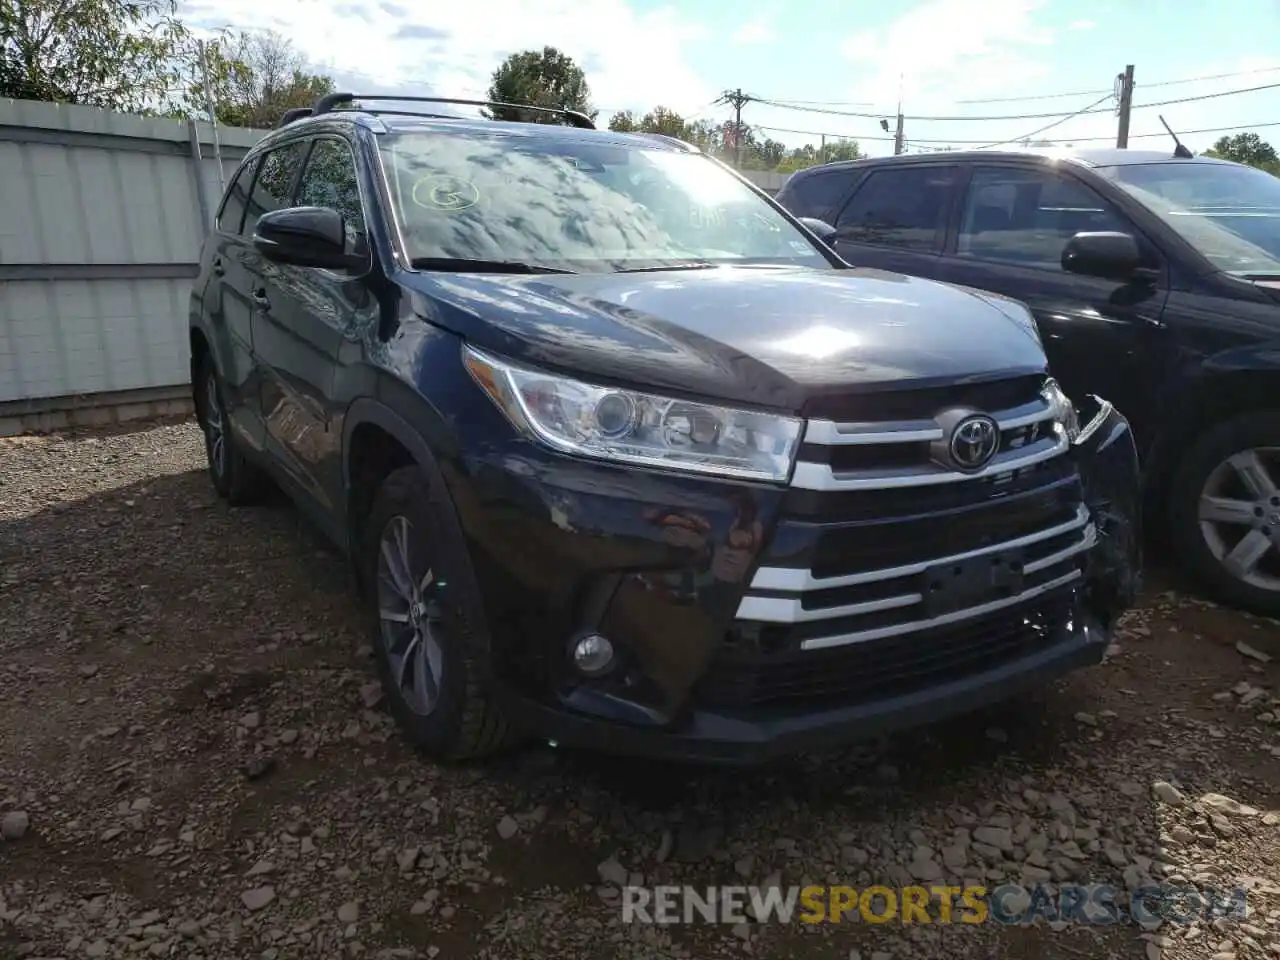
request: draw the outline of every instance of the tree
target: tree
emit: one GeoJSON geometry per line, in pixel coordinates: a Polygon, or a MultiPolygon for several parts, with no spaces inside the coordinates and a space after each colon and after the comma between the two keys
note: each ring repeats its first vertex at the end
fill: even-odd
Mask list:
{"type": "Polygon", "coordinates": [[[1275,148],[1254,132],[1244,132],[1231,136],[1222,136],[1206,154],[1259,168],[1275,174],[1280,174],[1280,159],[1275,148]]]}
{"type": "MultiPolygon", "coordinates": [[[[531,50],[511,55],[493,72],[487,98],[492,101],[578,111],[594,119],[597,112],[591,108],[589,87],[582,69],[568,56],[552,46],[545,46],[541,51],[531,50]]],[[[490,112],[494,119],[553,123],[559,122],[554,115],[493,107],[490,112]]]]}
{"type": "Polygon", "coordinates": [[[167,102],[173,85],[179,80],[180,55],[189,33],[176,17],[178,0],[0,0],[0,96],[31,98],[129,111],[152,112],[167,102]]]}
{"type": "MultiPolygon", "coordinates": [[[[320,96],[333,92],[333,81],[329,77],[309,72],[307,62],[288,39],[272,31],[225,34],[205,46],[215,116],[218,121],[230,125],[265,128],[273,127],[287,110],[298,107],[311,107],[320,96]]],[[[197,62],[192,63],[183,112],[204,114],[207,110],[201,71],[197,62]]]]}
{"type": "Polygon", "coordinates": [[[687,125],[681,115],[663,106],[657,106],[643,117],[638,128],[644,132],[660,134],[680,139],[686,139],[687,125]]]}
{"type": "Polygon", "coordinates": [[[608,127],[611,131],[618,132],[634,132],[638,130],[638,125],[633,114],[630,110],[619,111],[614,113],[609,122],[608,127]]]}

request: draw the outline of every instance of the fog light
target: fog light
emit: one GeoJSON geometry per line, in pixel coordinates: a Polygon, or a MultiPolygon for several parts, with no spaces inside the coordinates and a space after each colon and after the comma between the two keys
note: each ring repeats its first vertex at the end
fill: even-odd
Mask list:
{"type": "Polygon", "coordinates": [[[598,676],[608,671],[614,661],[614,650],[609,640],[598,634],[589,634],[573,642],[571,653],[575,667],[583,674],[589,676],[598,676]]]}

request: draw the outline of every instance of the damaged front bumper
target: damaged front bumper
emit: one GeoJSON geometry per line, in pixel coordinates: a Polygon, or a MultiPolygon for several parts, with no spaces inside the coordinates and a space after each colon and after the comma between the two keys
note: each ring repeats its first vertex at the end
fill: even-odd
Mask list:
{"type": "Polygon", "coordinates": [[[748,763],[863,739],[961,714],[1103,659],[1117,618],[1136,600],[1142,563],[1137,451],[1127,421],[1106,402],[1088,399],[1079,407],[1081,428],[1066,455],[1023,478],[1015,476],[994,497],[947,512],[928,513],[918,492],[908,500],[876,500],[865,516],[834,522],[805,515],[807,501],[765,486],[626,472],[521,448],[522,469],[481,471],[465,520],[491,606],[496,692],[514,725],[547,739],[609,751],[709,762],[748,763]],[[931,575],[937,563],[979,560],[1020,565],[1012,592],[916,617],[905,629],[883,598],[931,575]],[[909,537],[928,537],[941,561],[873,570],[874,593],[854,576],[812,581],[813,572],[844,549],[888,557],[909,537]],[[608,638],[619,656],[617,669],[594,678],[575,671],[571,651],[575,638],[593,634],[608,638]],[[514,531],[497,516],[485,520],[483,505],[522,502],[519,552],[510,550],[514,531]],[[977,530],[990,547],[946,549],[977,530]],[[1001,532],[1016,521],[1034,532],[1011,536],[1001,532]],[[882,503],[899,512],[887,518],[875,512],[882,503]]]}

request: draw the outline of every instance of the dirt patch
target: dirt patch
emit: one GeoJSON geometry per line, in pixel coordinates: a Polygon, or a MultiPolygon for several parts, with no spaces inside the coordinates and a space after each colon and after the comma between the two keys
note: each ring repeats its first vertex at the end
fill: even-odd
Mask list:
{"type": "Polygon", "coordinates": [[[21,811],[29,823],[18,840],[0,842],[0,956],[66,956],[570,958],[738,956],[872,958],[1280,957],[1280,817],[1280,707],[1276,694],[1280,625],[1214,607],[1154,579],[1141,609],[1126,617],[1109,663],[1001,707],[882,742],[735,773],[532,747],[477,767],[437,768],[409,751],[364,688],[374,677],[345,565],[282,500],[232,512],[209,489],[199,436],[191,423],[0,442],[0,816],[21,811]],[[925,884],[938,879],[995,886],[1037,879],[1128,886],[1155,881],[1248,888],[1250,916],[1144,928],[1132,923],[1028,927],[850,923],[623,924],[617,880],[653,885],[925,884]]]}

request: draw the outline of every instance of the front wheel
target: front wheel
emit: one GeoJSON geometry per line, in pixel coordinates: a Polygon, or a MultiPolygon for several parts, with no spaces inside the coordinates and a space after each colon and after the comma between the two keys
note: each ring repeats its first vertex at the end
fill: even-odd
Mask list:
{"type": "Polygon", "coordinates": [[[490,754],[508,742],[508,727],[497,706],[488,699],[480,676],[478,642],[473,625],[482,622],[478,599],[463,572],[468,561],[462,545],[452,541],[439,513],[449,506],[435,502],[430,486],[417,466],[395,470],[382,483],[363,528],[362,565],[372,617],[373,644],[383,688],[391,713],[404,733],[416,747],[435,759],[457,760],[490,754]]]}
{"type": "Polygon", "coordinates": [[[1168,507],[1172,537],[1183,566],[1223,602],[1269,617],[1280,617],[1280,411],[1246,413],[1215,425],[1195,439],[1184,455],[1171,483],[1168,507]]]}

